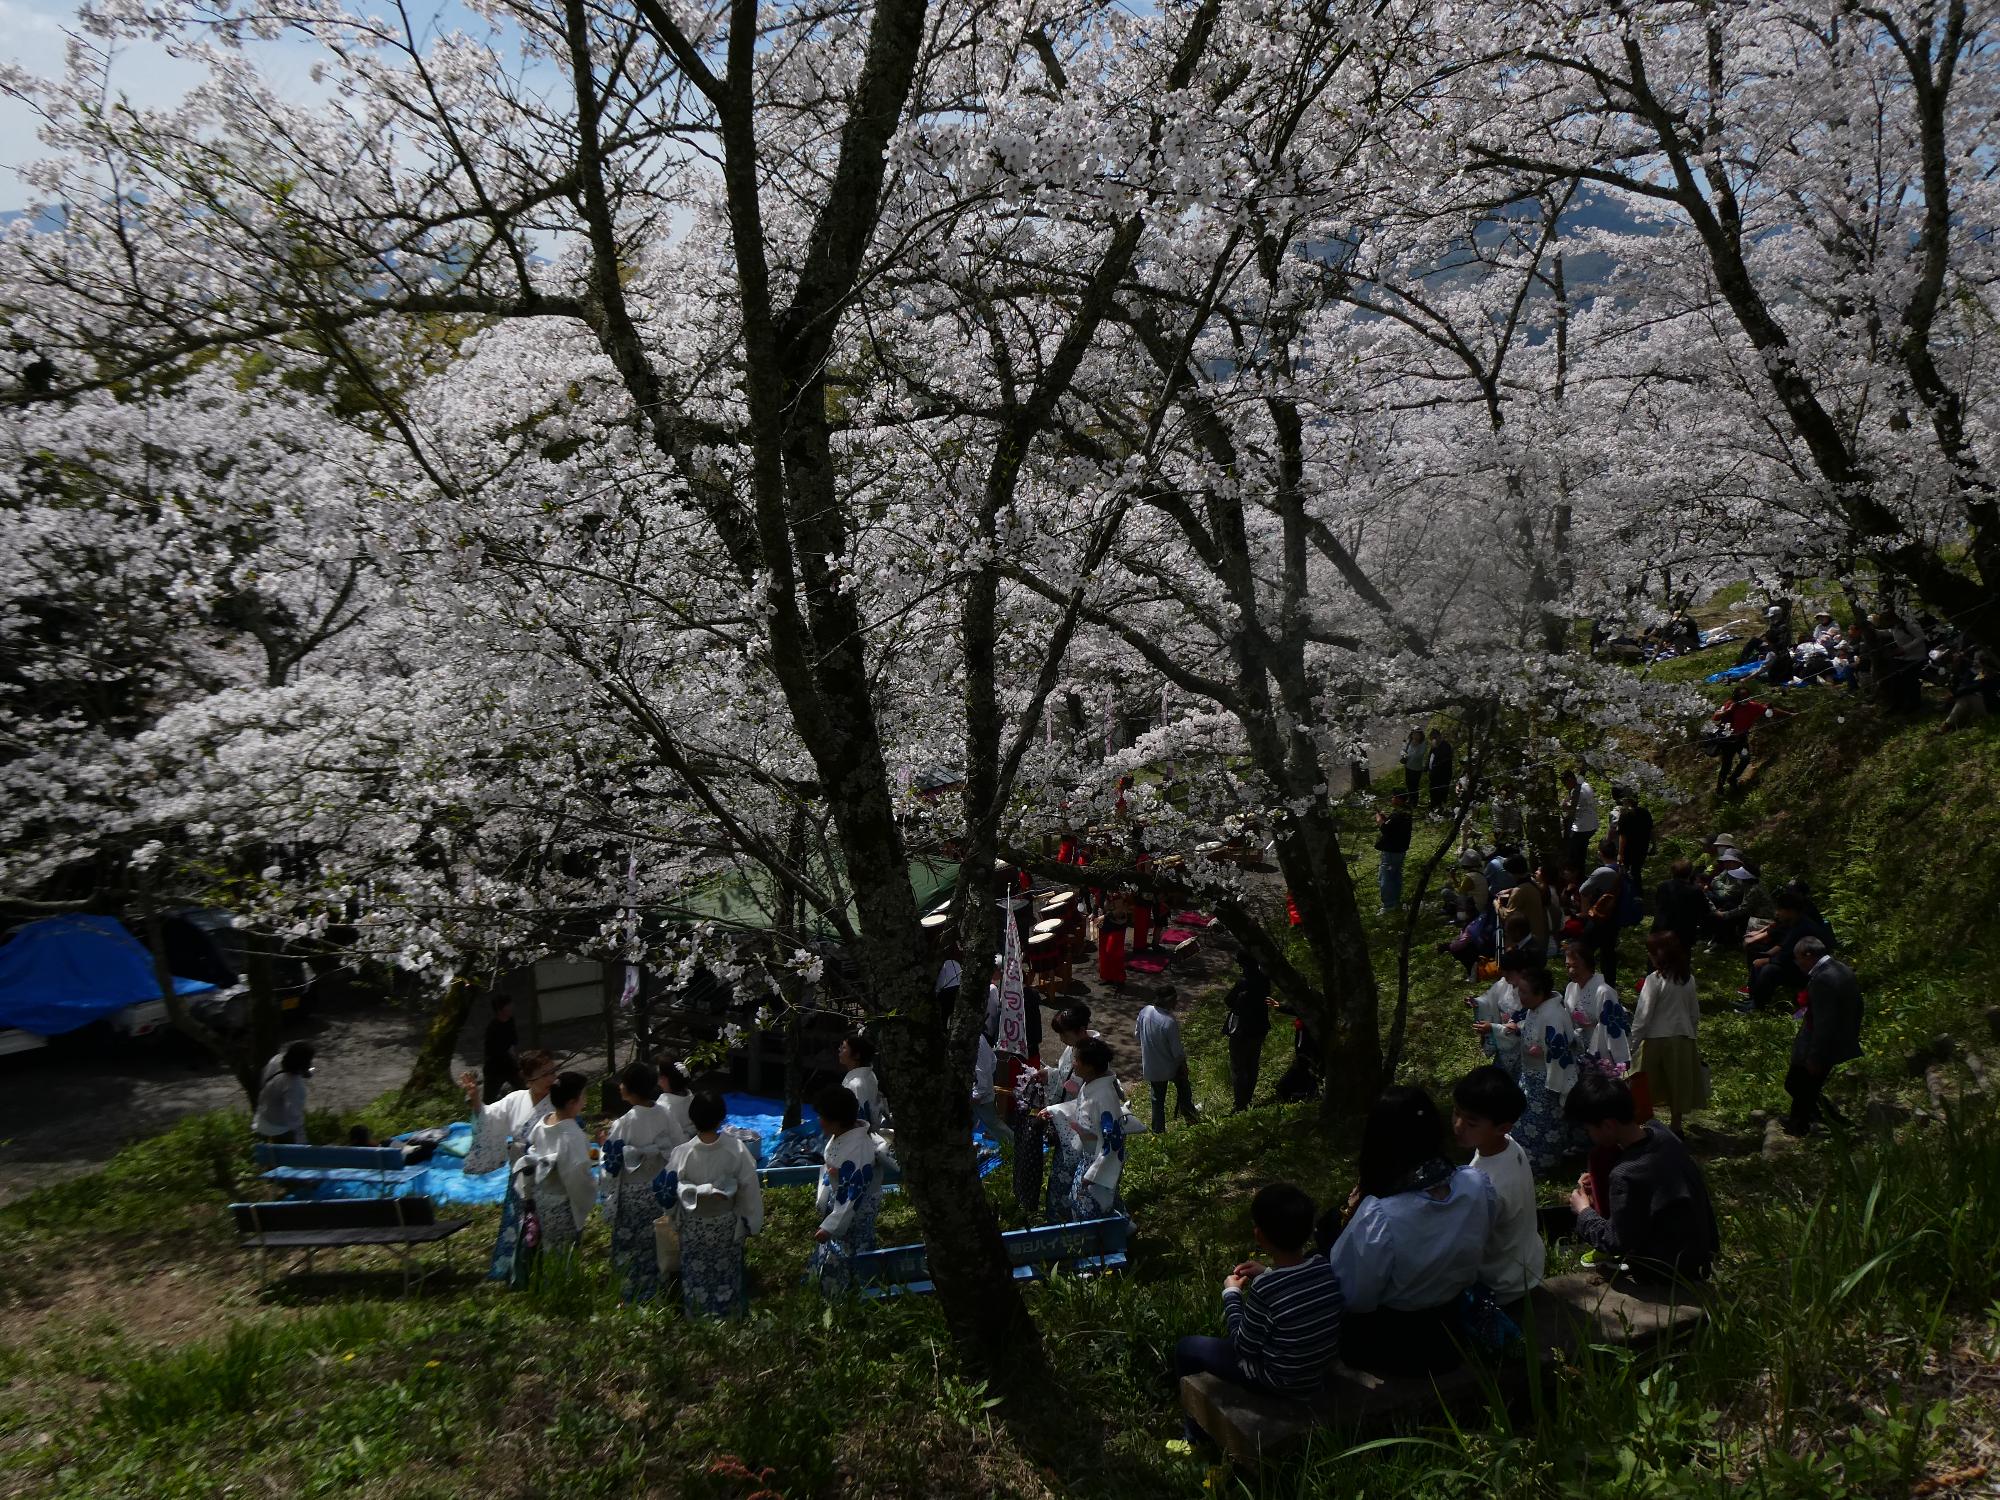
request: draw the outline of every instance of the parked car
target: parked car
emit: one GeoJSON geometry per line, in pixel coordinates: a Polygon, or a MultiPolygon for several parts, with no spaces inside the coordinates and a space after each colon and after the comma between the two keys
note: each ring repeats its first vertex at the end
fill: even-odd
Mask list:
{"type": "Polygon", "coordinates": [[[0,1057],[39,1049],[47,1046],[47,1038],[18,1027],[0,1025],[0,1057]]]}
{"type": "MultiPolygon", "coordinates": [[[[143,1037],[165,1029],[169,1019],[152,954],[120,921],[110,916],[80,912],[26,922],[0,941],[0,1053],[23,1052],[46,1044],[46,1038],[100,1027],[121,1038],[143,1037]]],[[[174,974],[174,991],[194,1006],[216,988],[210,980],[174,974]]]]}
{"type": "Polygon", "coordinates": [[[190,1001],[191,1012],[204,1023],[224,1030],[238,1030],[248,1026],[250,998],[247,977],[247,952],[252,941],[271,946],[272,981],[282,1012],[298,1012],[305,1004],[311,977],[305,962],[267,936],[239,926],[235,915],[215,908],[187,908],[168,914],[163,923],[164,947],[172,973],[212,983],[215,989],[190,1001]]]}

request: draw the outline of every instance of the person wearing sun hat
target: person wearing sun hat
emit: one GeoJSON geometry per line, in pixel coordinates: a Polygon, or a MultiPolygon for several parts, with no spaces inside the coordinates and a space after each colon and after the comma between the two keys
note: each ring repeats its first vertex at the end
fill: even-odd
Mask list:
{"type": "Polygon", "coordinates": [[[1722,848],[1717,851],[1718,874],[1711,886],[1711,900],[1717,910],[1717,926],[1725,935],[1744,936],[1752,921],[1767,924],[1775,919],[1775,908],[1770,895],[1754,870],[1745,861],[1740,851],[1733,848],[1722,848]]]}

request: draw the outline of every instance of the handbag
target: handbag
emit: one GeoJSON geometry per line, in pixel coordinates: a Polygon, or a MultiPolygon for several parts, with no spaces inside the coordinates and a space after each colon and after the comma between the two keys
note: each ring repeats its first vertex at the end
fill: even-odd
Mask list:
{"type": "Polygon", "coordinates": [[[660,1216],[653,1225],[656,1254],[661,1279],[670,1279],[679,1274],[682,1256],[682,1245],[676,1217],[672,1212],[660,1216]]]}

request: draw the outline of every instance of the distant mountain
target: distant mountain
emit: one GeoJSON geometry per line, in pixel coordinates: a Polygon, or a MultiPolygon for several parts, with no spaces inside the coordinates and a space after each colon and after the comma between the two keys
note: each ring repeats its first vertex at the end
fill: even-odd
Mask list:
{"type": "Polygon", "coordinates": [[[59,208],[38,208],[34,210],[20,209],[0,211],[0,229],[10,228],[17,221],[28,220],[33,231],[39,233],[53,232],[62,229],[64,222],[63,211],[59,208]]]}

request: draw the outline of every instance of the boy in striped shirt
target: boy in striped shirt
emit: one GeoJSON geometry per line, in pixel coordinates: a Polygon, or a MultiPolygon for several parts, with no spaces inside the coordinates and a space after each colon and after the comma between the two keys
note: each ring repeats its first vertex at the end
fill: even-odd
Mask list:
{"type": "MultiPolygon", "coordinates": [[[[1319,1389],[1338,1347],[1343,1299],[1338,1279],[1325,1256],[1308,1254],[1316,1214],[1313,1199],[1297,1186],[1281,1183],[1266,1186],[1254,1196],[1251,1211],[1256,1244],[1269,1256],[1268,1264],[1253,1260],[1239,1264],[1226,1280],[1222,1296],[1226,1337],[1190,1336],[1180,1339],[1176,1352],[1176,1378],[1206,1372],[1249,1388],[1299,1396],[1319,1389]]],[[[1189,1420],[1186,1433],[1191,1442],[1206,1436],[1189,1420]]]]}

